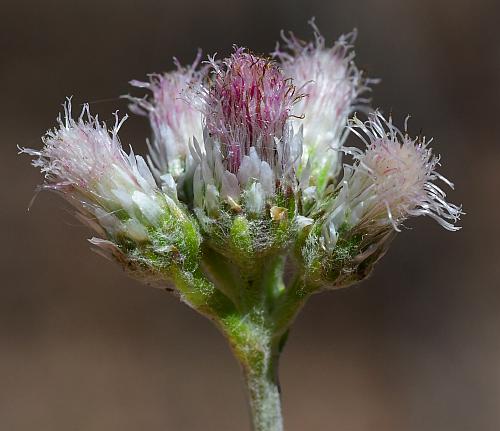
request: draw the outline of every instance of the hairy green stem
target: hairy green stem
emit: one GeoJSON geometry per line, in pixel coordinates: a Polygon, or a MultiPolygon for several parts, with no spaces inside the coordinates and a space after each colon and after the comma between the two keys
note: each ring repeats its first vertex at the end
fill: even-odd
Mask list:
{"type": "Polygon", "coordinates": [[[235,355],[242,367],[249,398],[251,417],[254,431],[283,431],[283,424],[281,410],[280,390],[278,380],[278,367],[280,348],[279,344],[275,342],[271,332],[266,326],[266,322],[249,315],[245,321],[239,318],[239,322],[234,321],[235,325],[229,328],[231,332],[228,337],[235,355]]]}
{"type": "Polygon", "coordinates": [[[314,290],[308,287],[304,282],[302,275],[297,275],[290,285],[287,288],[277,299],[274,307],[272,319],[273,321],[273,332],[275,337],[281,337],[287,332],[295,318],[310,297],[314,292],[314,290]]]}
{"type": "Polygon", "coordinates": [[[278,380],[278,365],[279,353],[274,354],[271,350],[269,357],[267,354],[256,364],[244,364],[244,373],[250,404],[250,409],[253,427],[253,431],[283,431],[283,422],[281,408],[281,403],[280,390],[278,380]]]}
{"type": "MultiPolygon", "coordinates": [[[[252,268],[239,266],[237,271],[233,271],[234,265],[221,255],[213,253],[212,255],[205,254],[203,266],[204,271],[214,283],[217,292],[232,303],[232,307],[219,300],[210,303],[210,309],[215,311],[216,315],[215,321],[229,341],[236,357],[242,367],[248,392],[253,431],[283,431],[283,423],[281,409],[280,389],[278,379],[278,367],[280,354],[285,344],[290,326],[296,315],[312,292],[306,288],[303,279],[299,274],[287,287],[284,282],[285,256],[281,255],[263,257],[257,266],[252,268]]],[[[214,291],[209,298],[217,297],[214,291]]]]}

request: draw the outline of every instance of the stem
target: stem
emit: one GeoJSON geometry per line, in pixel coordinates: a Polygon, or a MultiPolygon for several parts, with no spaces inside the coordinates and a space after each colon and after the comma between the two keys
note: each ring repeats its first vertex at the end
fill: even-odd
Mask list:
{"type": "Polygon", "coordinates": [[[263,259],[260,263],[259,270],[254,272],[242,270],[240,274],[229,275],[218,262],[207,261],[204,268],[211,270],[212,278],[219,283],[225,283],[224,292],[228,295],[232,292],[239,292],[238,305],[218,320],[218,324],[230,343],[235,356],[242,366],[249,398],[251,417],[254,431],[283,431],[283,422],[281,408],[280,389],[278,379],[278,366],[280,353],[285,343],[291,322],[310,294],[304,287],[303,279],[299,277],[287,288],[282,280],[285,267],[285,259],[282,255],[271,258],[263,259]],[[231,282],[238,283],[231,286],[231,282]]]}
{"type": "Polygon", "coordinates": [[[276,302],[273,314],[274,332],[275,337],[282,337],[290,327],[295,318],[314,291],[305,285],[302,275],[298,275],[291,284],[276,302]]]}
{"type": "Polygon", "coordinates": [[[245,315],[238,314],[228,315],[221,326],[229,341],[235,356],[242,367],[249,398],[251,417],[254,431],[283,431],[283,423],[281,409],[280,391],[278,379],[278,368],[280,352],[283,339],[274,335],[272,328],[272,323],[266,315],[264,309],[260,308],[245,315]]]}
{"type": "Polygon", "coordinates": [[[276,349],[266,349],[266,352],[259,352],[254,358],[243,365],[245,381],[247,388],[249,397],[251,418],[254,431],[283,431],[283,421],[282,417],[280,391],[278,379],[278,370],[279,354],[276,349]]]}

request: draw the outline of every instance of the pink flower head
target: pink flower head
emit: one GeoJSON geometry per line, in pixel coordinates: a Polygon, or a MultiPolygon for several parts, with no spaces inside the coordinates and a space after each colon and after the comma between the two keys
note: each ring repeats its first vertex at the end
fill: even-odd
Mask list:
{"type": "Polygon", "coordinates": [[[252,55],[239,48],[220,66],[213,62],[214,76],[212,84],[208,91],[205,108],[206,124],[209,133],[220,142],[224,161],[228,170],[233,173],[237,172],[244,156],[249,154],[251,146],[255,148],[260,159],[268,162],[271,166],[275,166],[276,149],[275,140],[281,139],[293,105],[296,100],[295,89],[290,80],[285,78],[281,71],[273,61],[252,55]]]}

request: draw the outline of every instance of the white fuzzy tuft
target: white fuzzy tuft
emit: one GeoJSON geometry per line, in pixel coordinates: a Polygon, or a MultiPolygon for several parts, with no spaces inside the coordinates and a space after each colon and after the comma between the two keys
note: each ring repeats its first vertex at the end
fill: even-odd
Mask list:
{"type": "Polygon", "coordinates": [[[460,228],[455,225],[462,213],[461,207],[446,202],[446,193],[434,183],[438,179],[452,187],[451,183],[435,171],[440,158],[433,155],[428,145],[430,141],[423,138],[410,138],[406,132],[402,132],[393,125],[391,117],[387,120],[378,112],[369,115],[369,120],[364,123],[356,118],[350,121],[350,129],[366,143],[365,151],[346,147],[344,151],[352,155],[355,161],[354,166],[344,165],[344,176],[339,193],[329,214],[329,220],[338,226],[345,221],[349,226],[364,225],[392,225],[397,232],[402,222],[410,216],[427,215],[435,219],[445,228],[452,231],[460,228]]]}
{"type": "Polygon", "coordinates": [[[304,93],[304,97],[294,106],[293,113],[296,121],[304,125],[304,163],[311,161],[313,173],[318,179],[322,187],[326,185],[327,178],[334,178],[340,170],[340,155],[339,150],[347,135],[347,118],[356,109],[365,109],[367,99],[361,99],[360,95],[370,89],[368,85],[375,81],[365,79],[353,61],[354,57],[352,45],[356,37],[356,32],[341,36],[332,47],[328,47],[312,19],[310,23],[313,28],[315,36],[314,42],[305,43],[296,38],[291,32],[288,37],[282,32],[282,37],[286,50],[281,50],[279,43],[273,55],[281,60],[284,74],[292,78],[300,93],[304,93]]]}
{"type": "Polygon", "coordinates": [[[174,177],[179,177],[186,169],[190,159],[189,144],[195,136],[199,141],[202,136],[202,121],[201,114],[191,103],[193,89],[202,83],[203,72],[197,70],[201,57],[201,52],[199,52],[191,67],[183,67],[175,60],[177,70],[163,74],[150,74],[149,82],[131,81],[132,86],[148,89],[151,93],[151,97],[138,98],[127,96],[132,102],[130,106],[131,111],[141,115],[148,116],[153,134],[153,141],[149,144],[149,163],[159,183],[162,175],[169,173],[174,177]]]}
{"type": "Polygon", "coordinates": [[[23,149],[22,151],[35,157],[33,165],[40,168],[45,175],[45,182],[41,188],[57,191],[77,208],[83,218],[89,220],[88,224],[93,225],[97,224],[110,236],[124,234],[138,241],[146,237],[146,228],[158,222],[166,202],[164,195],[157,187],[151,172],[142,157],[125,153],[118,137],[118,132],[126,117],[120,119],[115,113],[115,125],[110,129],[90,114],[88,105],[84,105],[81,115],[75,121],[71,115],[71,103],[69,99],[64,105],[64,117],[58,116],[58,127],[48,132],[43,139],[44,146],[41,150],[23,149]]]}

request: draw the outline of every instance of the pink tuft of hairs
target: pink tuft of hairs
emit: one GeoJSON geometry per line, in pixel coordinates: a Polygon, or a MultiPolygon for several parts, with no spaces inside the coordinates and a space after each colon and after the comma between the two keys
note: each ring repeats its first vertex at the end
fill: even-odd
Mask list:
{"type": "Polygon", "coordinates": [[[282,138],[286,123],[291,114],[292,107],[298,97],[290,79],[286,79],[282,72],[273,61],[246,53],[243,48],[237,48],[233,54],[220,65],[213,62],[214,76],[206,98],[205,116],[207,128],[212,137],[220,142],[226,168],[233,173],[237,172],[244,156],[249,154],[251,146],[255,148],[260,158],[273,166],[276,155],[276,141],[282,138]]]}

